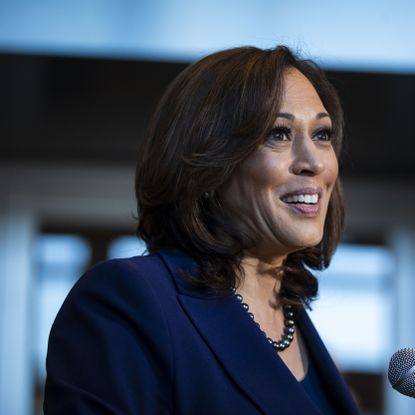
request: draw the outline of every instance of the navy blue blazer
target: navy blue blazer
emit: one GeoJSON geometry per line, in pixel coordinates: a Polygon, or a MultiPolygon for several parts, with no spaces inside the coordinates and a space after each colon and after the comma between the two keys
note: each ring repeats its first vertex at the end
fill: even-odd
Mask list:
{"type": "MultiPolygon", "coordinates": [[[[158,254],[102,262],[82,276],[68,295],[53,325],[49,341],[44,409],[46,415],[93,414],[129,415],[137,414],[154,415],[172,414],[187,415],[292,415],[322,415],[238,301],[233,295],[219,298],[190,287],[181,277],[179,270],[196,270],[192,259],[176,250],[165,250],[158,254]]],[[[313,358],[325,389],[334,406],[336,414],[355,415],[359,413],[343,380],[306,313],[300,311],[297,322],[311,358],[313,358]]]]}

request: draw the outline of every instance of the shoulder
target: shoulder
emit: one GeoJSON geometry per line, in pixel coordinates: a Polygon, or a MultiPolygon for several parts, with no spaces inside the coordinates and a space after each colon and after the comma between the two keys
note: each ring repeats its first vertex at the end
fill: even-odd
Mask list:
{"type": "Polygon", "coordinates": [[[53,330],[61,327],[70,321],[83,320],[99,320],[101,324],[112,324],[115,319],[127,320],[135,325],[140,321],[153,321],[159,319],[164,327],[166,318],[164,304],[168,298],[175,297],[176,293],[175,285],[169,272],[157,254],[140,257],[135,257],[109,260],[99,263],[88,270],[82,275],[67,296],[55,320],[53,330]]]}
{"type": "Polygon", "coordinates": [[[155,275],[160,274],[164,275],[168,273],[168,271],[161,259],[157,254],[150,254],[152,255],[140,256],[135,256],[128,258],[105,260],[91,267],[82,277],[80,281],[83,283],[88,279],[94,278],[111,279],[115,276],[128,279],[141,278],[148,279],[150,275],[155,275]]]}
{"type": "Polygon", "coordinates": [[[103,294],[106,292],[116,295],[121,293],[126,294],[132,291],[141,290],[174,290],[174,284],[169,272],[163,262],[157,254],[143,256],[136,256],[128,258],[107,260],[99,263],[90,268],[83,274],[75,285],[70,294],[92,291],[103,294]]]}
{"type": "Polygon", "coordinates": [[[67,339],[74,337],[94,343],[99,337],[112,344],[128,344],[127,338],[131,336],[154,337],[163,344],[168,344],[169,332],[165,306],[169,298],[175,297],[175,291],[174,284],[166,268],[157,254],[143,257],[133,257],[125,259],[116,259],[104,261],[94,266],[85,272],[70,291],[56,317],[51,330],[50,342],[54,347],[58,338],[67,339]]]}

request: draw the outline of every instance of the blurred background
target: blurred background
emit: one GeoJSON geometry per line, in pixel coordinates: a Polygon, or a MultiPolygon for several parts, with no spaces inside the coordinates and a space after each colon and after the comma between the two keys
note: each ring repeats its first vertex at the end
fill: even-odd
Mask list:
{"type": "Polygon", "coordinates": [[[397,393],[387,384],[386,373],[390,355],[400,347],[415,347],[415,300],[415,220],[414,216],[415,140],[415,4],[411,1],[355,1],[257,0],[224,1],[154,0],[0,0],[0,402],[0,415],[41,415],[48,332],[65,295],[85,269],[98,260],[140,254],[146,249],[135,237],[133,180],[137,143],[142,137],[149,115],[169,82],[188,64],[210,52],[227,47],[246,45],[270,47],[283,42],[320,63],[338,90],[345,108],[347,135],[341,168],[347,203],[347,230],[330,269],[320,274],[321,296],[310,314],[356,396],[363,414],[407,415],[415,413],[415,401],[397,393]]]}

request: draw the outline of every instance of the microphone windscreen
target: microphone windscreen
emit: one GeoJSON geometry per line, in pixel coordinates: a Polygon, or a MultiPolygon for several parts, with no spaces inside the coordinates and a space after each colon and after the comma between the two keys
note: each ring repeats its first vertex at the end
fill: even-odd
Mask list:
{"type": "Polygon", "coordinates": [[[388,378],[393,388],[403,394],[411,397],[415,397],[415,348],[403,348],[394,353],[390,360],[388,372],[388,378]]]}

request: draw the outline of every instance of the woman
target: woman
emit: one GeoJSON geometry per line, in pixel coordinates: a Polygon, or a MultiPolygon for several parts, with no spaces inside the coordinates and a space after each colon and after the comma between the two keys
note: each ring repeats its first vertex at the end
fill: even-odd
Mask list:
{"type": "Polygon", "coordinates": [[[358,414],[357,410],[342,379],[304,310],[317,293],[317,281],[309,270],[327,268],[343,228],[343,206],[337,162],[342,140],[343,116],[336,92],[316,65],[298,58],[286,47],[265,50],[243,47],[215,53],[190,66],[177,77],[163,96],[150,125],[148,135],[141,145],[136,177],[136,191],[139,213],[138,234],[147,244],[150,255],[103,262],[86,273],[73,288],[58,315],[51,332],[48,355],[45,414],[269,414],[358,414]]]}

